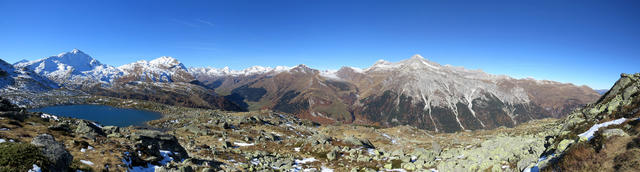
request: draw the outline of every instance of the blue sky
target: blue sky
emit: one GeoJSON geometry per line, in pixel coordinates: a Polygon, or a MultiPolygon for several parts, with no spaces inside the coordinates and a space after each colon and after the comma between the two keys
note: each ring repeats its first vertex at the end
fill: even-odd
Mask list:
{"type": "Polygon", "coordinates": [[[379,59],[398,61],[417,53],[434,62],[482,70],[494,74],[504,74],[520,78],[529,77],[567,82],[599,88],[608,88],[619,78],[619,74],[640,72],[640,1],[588,1],[539,0],[533,1],[375,1],[324,1],[306,0],[284,1],[173,1],[58,1],[0,0],[0,58],[11,63],[23,59],[33,60],[78,48],[107,64],[117,66],[141,59],[151,59],[161,56],[174,56],[188,66],[230,67],[240,69],[255,65],[272,66],[281,65],[292,66],[303,63],[318,69],[337,69],[342,66],[368,67],[379,59]]]}

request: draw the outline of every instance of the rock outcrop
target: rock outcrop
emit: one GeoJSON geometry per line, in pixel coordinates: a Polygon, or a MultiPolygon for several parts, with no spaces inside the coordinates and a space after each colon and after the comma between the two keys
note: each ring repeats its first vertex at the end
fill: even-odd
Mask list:
{"type": "Polygon", "coordinates": [[[175,159],[184,159],[189,157],[186,151],[178,142],[175,136],[158,131],[154,130],[140,130],[134,131],[131,135],[131,140],[135,141],[136,145],[135,147],[139,150],[144,150],[148,152],[151,152],[150,155],[159,155],[159,150],[164,150],[169,151],[175,153],[173,155],[175,159]]]}
{"type": "MultiPolygon", "coordinates": [[[[640,151],[640,147],[633,146],[634,140],[640,137],[640,123],[638,119],[640,116],[640,73],[635,74],[621,74],[621,77],[610,90],[606,93],[595,103],[589,105],[582,109],[572,112],[558,127],[551,129],[556,133],[548,137],[546,150],[540,163],[540,168],[549,168],[560,171],[571,170],[593,170],[616,171],[624,169],[616,164],[625,163],[640,160],[632,158],[630,160],[627,155],[635,152],[640,151]],[[624,163],[615,159],[626,159],[624,163]]],[[[633,169],[633,171],[640,170],[640,165],[628,165],[623,165],[625,170],[633,169]]]]}
{"type": "Polygon", "coordinates": [[[31,144],[41,148],[43,155],[53,164],[49,169],[55,172],[55,171],[64,172],[68,170],[73,160],[73,156],[66,150],[64,144],[56,141],[53,136],[46,134],[42,134],[33,138],[31,144]]]}

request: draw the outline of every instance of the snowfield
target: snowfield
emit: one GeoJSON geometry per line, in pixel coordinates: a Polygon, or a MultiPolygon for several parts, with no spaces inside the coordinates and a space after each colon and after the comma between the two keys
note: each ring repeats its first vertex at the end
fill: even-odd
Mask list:
{"type": "Polygon", "coordinates": [[[612,125],[617,125],[621,124],[627,120],[626,118],[622,118],[618,119],[606,122],[600,124],[596,124],[590,128],[590,129],[585,132],[578,135],[581,139],[591,140],[589,139],[593,138],[593,136],[600,128],[605,127],[612,125]]]}

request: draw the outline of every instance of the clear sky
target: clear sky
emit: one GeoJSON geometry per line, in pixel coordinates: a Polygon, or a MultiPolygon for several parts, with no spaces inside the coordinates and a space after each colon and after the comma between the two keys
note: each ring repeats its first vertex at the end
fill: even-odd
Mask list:
{"type": "Polygon", "coordinates": [[[431,61],[474,69],[480,69],[493,74],[504,74],[519,78],[530,77],[586,85],[599,89],[608,88],[619,78],[619,73],[640,73],[640,0],[620,1],[616,0],[598,1],[583,0],[487,1],[390,1],[322,1],[308,0],[274,1],[259,0],[253,1],[124,1],[108,0],[54,1],[0,0],[0,58],[12,63],[21,59],[33,60],[78,48],[104,63],[117,66],[141,59],[151,59],[161,56],[174,56],[188,66],[230,67],[234,69],[242,69],[253,65],[272,66],[282,65],[291,66],[303,63],[318,69],[337,69],[342,66],[368,67],[380,58],[393,62],[408,58],[414,54],[420,54],[431,61]]]}

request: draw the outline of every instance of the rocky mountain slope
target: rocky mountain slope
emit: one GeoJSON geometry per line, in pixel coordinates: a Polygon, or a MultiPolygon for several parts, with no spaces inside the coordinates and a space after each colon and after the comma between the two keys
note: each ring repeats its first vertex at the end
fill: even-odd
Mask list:
{"type": "Polygon", "coordinates": [[[622,74],[621,77],[609,91],[595,103],[573,112],[557,126],[551,129],[555,134],[547,137],[546,150],[538,164],[542,168],[548,171],[636,171],[640,170],[640,117],[640,73],[635,74],[622,74]]]}
{"type": "Polygon", "coordinates": [[[580,87],[570,84],[529,79],[516,79],[447,65],[443,66],[425,59],[418,54],[409,59],[394,63],[381,60],[365,70],[349,67],[344,67],[337,71],[320,71],[301,65],[285,70],[271,70],[266,72],[231,74],[203,68],[192,69],[191,73],[200,81],[220,94],[227,96],[251,109],[270,109],[295,114],[301,117],[324,123],[342,122],[386,126],[392,126],[408,124],[427,130],[446,132],[479,129],[489,129],[501,126],[514,126],[529,120],[550,117],[560,117],[576,108],[596,100],[600,94],[585,86],[580,87]]]}
{"type": "Polygon", "coordinates": [[[58,88],[58,85],[52,81],[33,72],[29,70],[22,68],[16,68],[4,61],[0,59],[0,88],[3,92],[10,91],[20,91],[34,93],[40,92],[55,88],[58,88]]]}
{"type": "Polygon", "coordinates": [[[59,85],[45,77],[39,75],[31,70],[24,68],[17,68],[0,59],[0,95],[11,100],[11,102],[24,106],[32,104],[34,102],[38,102],[35,97],[40,97],[45,95],[64,94],[63,92],[58,92],[59,85]]]}

